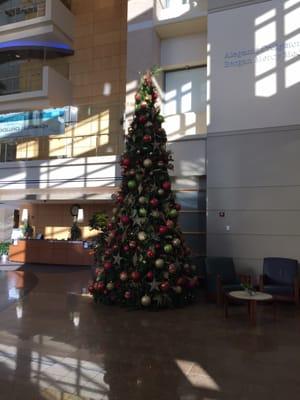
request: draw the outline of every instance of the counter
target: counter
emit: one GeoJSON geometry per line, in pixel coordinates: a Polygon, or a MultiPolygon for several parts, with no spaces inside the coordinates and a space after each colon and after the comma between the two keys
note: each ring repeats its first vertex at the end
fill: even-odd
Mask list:
{"type": "Polygon", "coordinates": [[[15,244],[10,245],[9,250],[9,260],[13,262],[45,264],[61,265],[80,266],[92,266],[94,263],[94,254],[93,249],[85,249],[82,242],[47,240],[33,240],[20,240],[15,244]]]}

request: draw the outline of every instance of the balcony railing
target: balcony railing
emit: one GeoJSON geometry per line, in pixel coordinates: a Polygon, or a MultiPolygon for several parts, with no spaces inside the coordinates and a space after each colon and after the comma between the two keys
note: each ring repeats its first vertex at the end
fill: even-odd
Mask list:
{"type": "MultiPolygon", "coordinates": [[[[0,96],[20,93],[31,92],[42,89],[43,83],[43,68],[44,64],[42,63],[28,69],[29,64],[25,63],[19,63],[10,63],[5,71],[3,69],[0,69],[0,96]],[[13,73],[8,74],[9,70],[16,71],[13,73]]],[[[51,67],[62,76],[67,79],[69,79],[69,64],[62,62],[55,64],[52,62],[50,62],[51,67]]]]}
{"type": "Polygon", "coordinates": [[[0,96],[19,93],[40,90],[42,89],[42,68],[39,69],[28,71],[24,73],[7,77],[1,77],[0,82],[0,96]]]}
{"type": "MultiPolygon", "coordinates": [[[[5,0],[0,6],[0,26],[9,24],[28,20],[39,17],[42,17],[46,15],[46,0],[29,0],[25,1],[19,0],[5,0]]],[[[59,0],[69,9],[71,9],[71,0],[59,0]]]]}
{"type": "Polygon", "coordinates": [[[24,2],[17,0],[8,0],[1,4],[0,9],[0,26],[23,21],[39,17],[45,16],[46,12],[46,0],[35,0],[24,2]]]}
{"type": "Polygon", "coordinates": [[[161,5],[161,8],[165,9],[168,8],[175,7],[179,5],[183,5],[188,3],[188,0],[159,0],[161,5]]]}

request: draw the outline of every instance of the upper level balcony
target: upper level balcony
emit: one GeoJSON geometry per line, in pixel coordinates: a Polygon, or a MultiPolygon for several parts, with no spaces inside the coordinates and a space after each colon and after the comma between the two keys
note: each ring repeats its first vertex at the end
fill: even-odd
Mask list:
{"type": "Polygon", "coordinates": [[[50,66],[45,65],[29,69],[18,70],[14,76],[14,74],[4,77],[0,80],[0,113],[22,110],[28,110],[63,106],[71,103],[72,90],[71,86],[71,82],[67,79],[67,75],[50,66]]]}
{"type": "Polygon", "coordinates": [[[11,52],[13,49],[26,47],[30,48],[32,44],[40,44],[40,47],[51,44],[52,47],[63,48],[63,50],[72,50],[72,46],[74,23],[74,16],[68,8],[70,1],[54,0],[5,0],[0,2],[0,52],[11,52]]]}
{"type": "Polygon", "coordinates": [[[196,33],[205,32],[207,29],[207,18],[208,0],[154,0],[154,24],[157,32],[161,38],[165,38],[196,33]]]}

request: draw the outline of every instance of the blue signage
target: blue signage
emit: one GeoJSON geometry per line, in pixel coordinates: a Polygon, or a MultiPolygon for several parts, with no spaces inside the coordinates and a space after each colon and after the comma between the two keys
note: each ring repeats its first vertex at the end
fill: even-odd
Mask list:
{"type": "Polygon", "coordinates": [[[0,114],[0,139],[7,138],[33,137],[63,134],[65,131],[65,126],[77,122],[77,108],[68,106],[67,107],[23,112],[4,114],[0,114]]]}

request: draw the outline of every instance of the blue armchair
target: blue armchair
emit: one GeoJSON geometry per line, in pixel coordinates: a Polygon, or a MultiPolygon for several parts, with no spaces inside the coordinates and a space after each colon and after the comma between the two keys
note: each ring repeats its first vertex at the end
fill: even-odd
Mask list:
{"type": "Polygon", "coordinates": [[[260,278],[260,290],[267,293],[273,295],[275,299],[280,300],[292,301],[299,305],[299,286],[298,265],[298,261],[296,260],[284,258],[265,258],[263,264],[263,274],[260,278]]]}
{"type": "Polygon", "coordinates": [[[211,299],[216,300],[219,305],[223,302],[224,294],[226,292],[239,290],[243,290],[242,282],[246,283],[250,283],[249,277],[243,277],[236,274],[234,263],[232,258],[220,257],[206,257],[206,285],[208,298],[211,299]]]}

